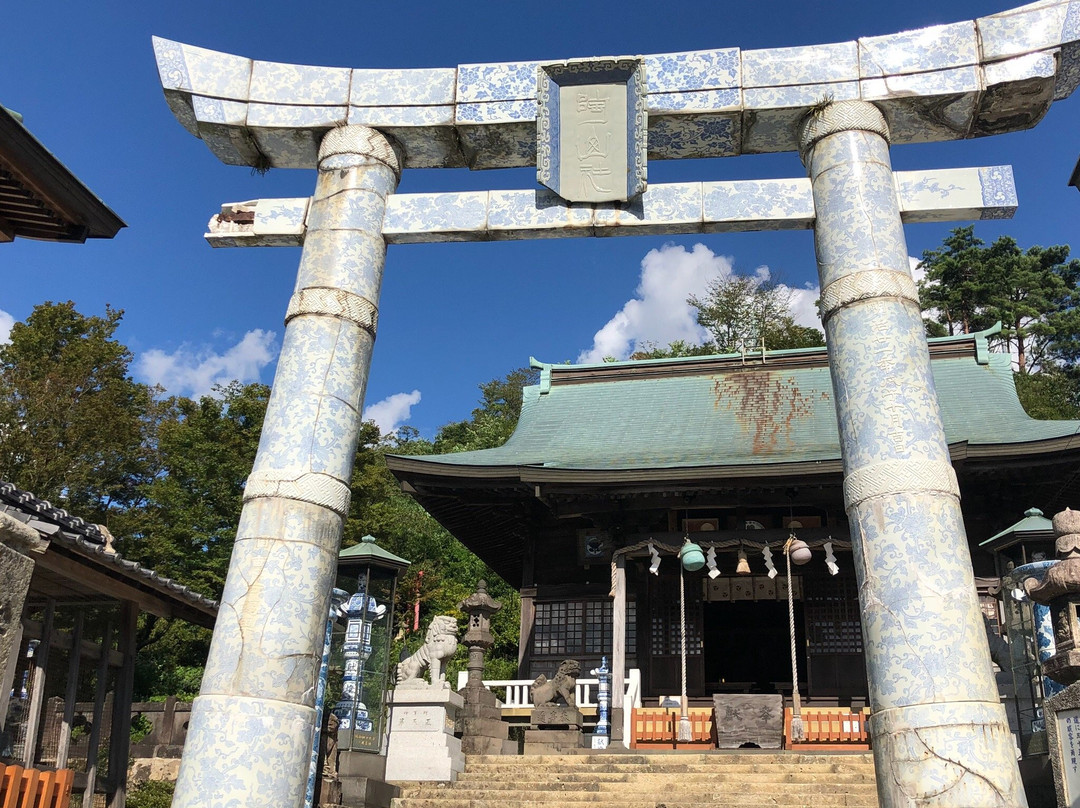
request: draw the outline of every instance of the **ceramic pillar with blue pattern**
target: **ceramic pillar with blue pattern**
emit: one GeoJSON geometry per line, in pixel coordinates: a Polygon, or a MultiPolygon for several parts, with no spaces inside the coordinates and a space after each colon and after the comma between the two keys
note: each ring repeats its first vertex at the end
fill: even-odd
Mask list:
{"type": "Polygon", "coordinates": [[[821,288],[821,314],[825,325],[845,473],[844,492],[859,583],[863,633],[872,713],[870,723],[882,807],[1026,806],[1005,712],[999,701],[981,617],[959,501],[959,492],[942,426],[916,288],[912,279],[890,161],[888,128],[882,113],[869,102],[846,101],[820,104],[801,125],[800,151],[812,182],[816,216],[815,241],[821,288]]]}
{"type": "Polygon", "coordinates": [[[295,291],[287,308],[285,334],[255,462],[246,485],[242,514],[199,697],[195,700],[173,803],[174,808],[206,808],[210,806],[298,808],[303,803],[315,722],[315,693],[327,611],[350,494],[349,486],[375,332],[385,253],[382,224],[386,201],[400,179],[399,155],[383,135],[362,125],[331,129],[319,147],[319,169],[295,291]]]}

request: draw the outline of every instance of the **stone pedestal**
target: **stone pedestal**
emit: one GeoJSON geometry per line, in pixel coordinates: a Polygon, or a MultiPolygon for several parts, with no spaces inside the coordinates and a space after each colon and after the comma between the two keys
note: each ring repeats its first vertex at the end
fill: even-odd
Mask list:
{"type": "Polygon", "coordinates": [[[392,693],[390,701],[391,709],[390,730],[385,777],[390,782],[424,781],[452,782],[464,768],[464,757],[461,740],[454,736],[454,725],[464,705],[463,697],[450,689],[446,682],[431,687],[399,688],[392,693]]]}
{"type": "Polygon", "coordinates": [[[462,751],[466,754],[480,754],[493,755],[517,753],[517,743],[508,739],[509,726],[502,718],[502,712],[495,694],[485,688],[474,689],[468,687],[461,691],[465,702],[462,712],[462,751]]]}
{"type": "Polygon", "coordinates": [[[578,709],[564,705],[546,704],[535,707],[532,712],[530,728],[524,732],[524,754],[554,754],[576,750],[585,746],[585,737],[582,733],[583,717],[578,709]]]}
{"type": "Polygon", "coordinates": [[[341,804],[350,808],[389,808],[392,799],[400,795],[400,788],[386,782],[386,756],[350,750],[343,750],[338,753],[338,774],[341,790],[341,804]]]}
{"type": "Polygon", "coordinates": [[[1043,702],[1043,711],[1046,724],[1049,753],[1058,806],[1069,806],[1080,804],[1080,682],[1069,686],[1059,693],[1043,702]]]}

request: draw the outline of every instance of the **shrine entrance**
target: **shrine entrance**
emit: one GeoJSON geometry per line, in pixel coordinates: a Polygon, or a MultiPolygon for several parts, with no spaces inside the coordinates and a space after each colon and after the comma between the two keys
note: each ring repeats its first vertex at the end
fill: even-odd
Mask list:
{"type": "MultiPolygon", "coordinates": [[[[741,601],[703,603],[703,663],[705,682],[705,694],[730,692],[741,693],[790,693],[792,685],[787,605],[784,601],[741,601]]],[[[799,650],[800,692],[809,693],[806,678],[805,635],[802,604],[795,601],[796,646],[799,650]]]]}

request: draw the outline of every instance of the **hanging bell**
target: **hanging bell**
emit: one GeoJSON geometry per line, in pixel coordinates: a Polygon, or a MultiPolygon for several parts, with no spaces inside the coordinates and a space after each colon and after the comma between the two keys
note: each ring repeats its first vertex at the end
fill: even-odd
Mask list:
{"type": "Polygon", "coordinates": [[[748,561],[746,553],[743,549],[738,550],[738,559],[736,569],[736,573],[740,575],[751,575],[751,570],[748,561]]]}
{"type": "Polygon", "coordinates": [[[699,570],[705,565],[705,557],[700,547],[686,538],[683,545],[680,549],[678,555],[685,570],[691,572],[699,570]]]}
{"type": "Polygon", "coordinates": [[[804,565],[810,561],[812,557],[811,549],[803,540],[792,538],[787,545],[787,550],[792,562],[797,565],[804,565]]]}

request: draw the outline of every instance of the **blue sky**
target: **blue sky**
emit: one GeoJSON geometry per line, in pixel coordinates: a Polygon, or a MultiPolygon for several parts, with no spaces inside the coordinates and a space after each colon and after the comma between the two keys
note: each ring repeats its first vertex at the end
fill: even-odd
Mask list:
{"type": "MultiPolygon", "coordinates": [[[[24,124],[129,224],[115,239],[71,247],[20,240],[0,248],[0,334],[44,300],[73,300],[84,314],[102,313],[106,304],[126,310],[119,337],[136,353],[135,377],[189,395],[231,378],[270,382],[299,258],[297,248],[212,250],[202,238],[207,221],[226,201],[311,195],[314,172],[275,170],[263,176],[222,164],[173,118],[162,96],[150,42],[151,34],[263,60],[350,67],[450,67],[464,63],[670,52],[735,46],[747,49],[835,42],[980,17],[1016,6],[1000,0],[889,3],[829,2],[718,3],[712,0],[671,3],[500,2],[379,4],[357,2],[60,2],[9,4],[0,56],[0,103],[24,114],[24,124]]],[[[766,267],[794,288],[816,285],[812,234],[801,232],[400,246],[390,247],[367,403],[380,403],[384,427],[406,421],[429,437],[443,423],[467,417],[477,400],[477,385],[527,363],[530,354],[551,363],[631,350],[633,338],[661,342],[690,334],[684,298],[712,274],[766,267]]],[[[1013,221],[980,223],[975,232],[987,241],[1008,233],[1025,246],[1071,242],[1077,230],[1080,194],[1065,184],[1080,151],[1080,98],[1056,103],[1041,124],[1029,132],[957,143],[900,146],[891,153],[896,170],[1013,164],[1021,207],[1013,221]]],[[[649,182],[803,176],[796,154],[650,163],[649,182]]],[[[535,171],[406,171],[400,192],[535,187],[535,171]]],[[[906,228],[910,255],[937,246],[952,225],[914,225],[906,228]]],[[[817,296],[813,288],[801,293],[805,305],[817,296]]]]}

